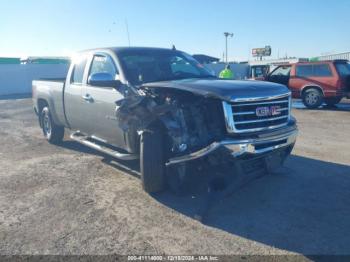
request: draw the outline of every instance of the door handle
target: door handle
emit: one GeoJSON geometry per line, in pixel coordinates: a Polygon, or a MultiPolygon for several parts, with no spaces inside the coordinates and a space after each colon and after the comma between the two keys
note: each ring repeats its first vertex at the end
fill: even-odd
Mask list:
{"type": "Polygon", "coordinates": [[[81,97],[83,98],[83,99],[88,102],[93,102],[93,99],[91,95],[87,94],[81,97]]]}

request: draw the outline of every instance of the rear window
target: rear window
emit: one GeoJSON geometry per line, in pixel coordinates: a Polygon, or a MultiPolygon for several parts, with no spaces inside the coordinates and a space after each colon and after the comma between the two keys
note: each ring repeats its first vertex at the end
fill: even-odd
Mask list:
{"type": "Polygon", "coordinates": [[[328,64],[317,64],[313,65],[298,65],[296,68],[296,75],[302,77],[327,77],[332,76],[332,73],[330,68],[328,64]]]}
{"type": "Polygon", "coordinates": [[[71,78],[71,83],[76,84],[81,84],[83,80],[84,72],[87,61],[87,58],[85,57],[80,57],[82,58],[78,58],[74,63],[74,66],[71,78]]]}

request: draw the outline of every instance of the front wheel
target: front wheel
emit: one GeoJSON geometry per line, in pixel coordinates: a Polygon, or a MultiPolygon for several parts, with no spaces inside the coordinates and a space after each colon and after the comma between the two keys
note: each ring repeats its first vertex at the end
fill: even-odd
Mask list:
{"type": "Polygon", "coordinates": [[[48,108],[47,106],[42,109],[40,117],[41,125],[43,133],[45,137],[50,143],[55,144],[62,142],[64,135],[64,127],[56,125],[52,119],[51,112],[50,114],[49,106],[48,108]]]}
{"type": "Polygon", "coordinates": [[[307,108],[312,109],[318,108],[323,102],[323,95],[321,91],[315,88],[309,88],[303,93],[302,98],[304,104],[307,108]]]}
{"type": "Polygon", "coordinates": [[[140,164],[141,174],[142,186],[145,191],[149,193],[155,193],[164,190],[165,180],[165,174],[164,139],[164,135],[160,126],[152,126],[142,133],[140,141],[140,164]]]}

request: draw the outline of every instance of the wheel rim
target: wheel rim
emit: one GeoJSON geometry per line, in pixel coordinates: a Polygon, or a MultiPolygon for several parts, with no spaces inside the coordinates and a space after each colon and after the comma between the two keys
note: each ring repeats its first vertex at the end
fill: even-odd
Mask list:
{"type": "Polygon", "coordinates": [[[51,124],[50,117],[48,112],[45,112],[43,116],[43,129],[44,133],[48,138],[51,134],[51,130],[52,130],[51,124]]]}
{"type": "Polygon", "coordinates": [[[318,102],[319,98],[318,95],[313,92],[308,93],[305,97],[305,101],[308,102],[306,103],[310,105],[314,105],[318,102]]]}

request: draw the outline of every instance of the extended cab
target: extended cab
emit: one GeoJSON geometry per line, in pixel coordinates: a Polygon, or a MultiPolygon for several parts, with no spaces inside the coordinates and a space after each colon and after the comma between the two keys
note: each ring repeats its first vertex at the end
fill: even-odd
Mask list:
{"type": "Polygon", "coordinates": [[[324,102],[330,106],[337,104],[344,97],[350,98],[350,63],[346,60],[336,60],[332,61],[306,62],[301,62],[293,64],[288,64],[279,66],[269,74],[266,78],[267,81],[283,84],[289,87],[292,93],[293,98],[301,98],[305,106],[309,108],[317,108],[324,102]]]}
{"type": "Polygon", "coordinates": [[[91,50],[79,53],[72,63],[65,80],[43,81],[33,81],[33,103],[44,135],[49,142],[58,143],[62,141],[66,127],[70,130],[72,139],[116,158],[124,160],[140,159],[141,175],[143,187],[148,193],[163,190],[166,181],[178,181],[174,184],[181,184],[186,174],[187,164],[197,160],[196,165],[222,165],[226,163],[236,163],[241,171],[256,169],[270,170],[282,164],[284,160],[291,152],[296,140],[297,132],[296,121],[291,115],[291,100],[290,91],[283,85],[265,82],[247,81],[219,80],[188,54],[175,50],[155,48],[138,48],[111,48],[91,50]]]}

